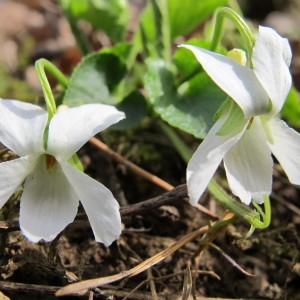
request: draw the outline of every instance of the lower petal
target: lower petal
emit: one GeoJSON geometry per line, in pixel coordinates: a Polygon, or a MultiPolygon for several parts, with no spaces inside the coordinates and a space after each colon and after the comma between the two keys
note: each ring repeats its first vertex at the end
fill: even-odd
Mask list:
{"type": "Polygon", "coordinates": [[[28,156],[20,158],[10,161],[0,163],[0,179],[1,177],[0,186],[0,209],[5,203],[22,183],[25,179],[28,174],[32,172],[32,171],[35,166],[37,157],[35,156],[28,156]]]}
{"type": "Polygon", "coordinates": [[[119,210],[119,205],[110,191],[104,186],[84,173],[79,171],[68,163],[62,163],[63,170],[76,191],[85,210],[89,220],[95,236],[95,240],[109,246],[112,242],[118,238],[121,233],[121,220],[119,210]]]}
{"type": "Polygon", "coordinates": [[[300,185],[300,134],[288,126],[285,122],[279,119],[273,118],[268,121],[268,122],[271,133],[273,140],[272,142],[267,142],[272,152],[280,163],[287,175],[291,183],[295,184],[300,185]]]}
{"type": "Polygon", "coordinates": [[[251,128],[246,130],[241,139],[230,150],[224,157],[224,164],[229,185],[233,193],[237,196],[246,204],[250,204],[252,199],[259,203],[263,203],[263,196],[271,194],[272,180],[272,167],[273,163],[270,150],[266,142],[267,138],[265,134],[259,118],[255,117],[251,128]]]}
{"type": "Polygon", "coordinates": [[[243,122],[230,134],[222,136],[216,134],[220,129],[227,118],[228,114],[223,114],[217,122],[213,126],[204,140],[200,145],[189,162],[187,168],[187,179],[188,195],[189,195],[191,204],[196,205],[211,179],[217,168],[221,162],[224,156],[229,150],[239,139],[243,132],[248,121],[246,120],[243,122]]]}
{"type": "Polygon", "coordinates": [[[48,242],[52,240],[70,223],[74,220],[78,208],[79,200],[77,195],[58,163],[49,170],[45,167],[45,157],[42,156],[36,168],[26,179],[24,186],[24,190],[21,198],[20,217],[20,226],[23,233],[30,241],[37,242],[42,239],[48,242]]]}

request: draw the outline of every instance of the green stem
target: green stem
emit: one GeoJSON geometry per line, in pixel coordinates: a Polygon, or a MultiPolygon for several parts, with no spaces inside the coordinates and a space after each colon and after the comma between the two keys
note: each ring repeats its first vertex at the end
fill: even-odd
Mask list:
{"type": "Polygon", "coordinates": [[[164,122],[160,120],[157,123],[161,129],[169,139],[175,147],[178,152],[184,161],[187,163],[190,159],[191,158],[192,154],[190,150],[182,140],[176,133],[173,128],[168,125],[164,122]]]}
{"type": "Polygon", "coordinates": [[[208,185],[208,189],[213,196],[217,199],[217,201],[237,215],[245,219],[252,224],[253,220],[260,219],[260,214],[252,210],[247,206],[246,206],[241,203],[240,203],[228,195],[224,189],[213,179],[212,179],[208,185]]]}
{"type": "Polygon", "coordinates": [[[35,66],[37,74],[41,84],[46,104],[49,118],[50,119],[52,118],[56,111],[56,107],[55,100],[52,93],[51,87],[46,76],[45,71],[45,67],[48,63],[48,61],[44,59],[40,59],[36,61],[35,66]]]}
{"type": "Polygon", "coordinates": [[[266,194],[264,197],[264,213],[263,211],[259,205],[254,201],[253,202],[254,207],[255,207],[262,217],[263,221],[257,224],[255,224],[257,228],[263,229],[268,227],[270,225],[271,221],[271,206],[269,197],[266,194]]]}
{"type": "Polygon", "coordinates": [[[164,48],[163,41],[162,21],[162,13],[159,5],[157,1],[158,0],[150,0],[151,4],[153,13],[155,29],[156,35],[155,48],[157,56],[161,58],[162,56],[163,58],[163,46],[164,48]]]}
{"type": "Polygon", "coordinates": [[[75,19],[71,13],[69,11],[68,4],[65,4],[69,2],[70,1],[63,1],[61,0],[60,3],[66,17],[70,26],[72,32],[76,40],[76,42],[82,55],[86,55],[92,52],[92,48],[82,32],[79,28],[75,19]]]}
{"type": "Polygon", "coordinates": [[[36,61],[35,66],[38,77],[41,83],[42,88],[45,99],[46,104],[48,113],[49,115],[49,119],[51,119],[55,113],[56,111],[56,105],[55,100],[52,93],[51,87],[48,81],[47,77],[45,73],[45,70],[55,77],[58,82],[65,88],[67,88],[69,82],[67,78],[57,67],[47,60],[42,58],[36,61]]]}
{"type": "Polygon", "coordinates": [[[171,63],[172,59],[171,52],[171,38],[170,25],[169,14],[168,1],[164,0],[165,1],[160,2],[162,14],[163,19],[161,20],[163,21],[162,26],[163,39],[164,49],[164,59],[169,63],[171,63]]]}
{"type": "Polygon", "coordinates": [[[54,76],[57,81],[62,87],[67,88],[69,83],[69,79],[53,64],[49,61],[45,59],[40,59],[42,62],[44,69],[52,75],[54,76]]]}
{"type": "MultiPolygon", "coordinates": [[[[45,129],[44,135],[43,140],[44,138],[44,148],[47,149],[48,134],[49,126],[50,121],[56,111],[56,105],[49,82],[45,73],[45,70],[55,77],[58,82],[65,88],[67,88],[69,81],[67,77],[54,65],[46,59],[40,59],[36,61],[35,66],[38,77],[41,83],[46,104],[48,113],[48,123],[45,129]]],[[[71,164],[81,171],[83,171],[83,167],[76,153],[68,160],[71,164]]]]}
{"type": "Polygon", "coordinates": [[[243,13],[238,2],[238,0],[228,0],[227,2],[229,7],[230,7],[240,15],[243,15],[243,13]]]}
{"type": "MultiPolygon", "coordinates": [[[[214,31],[210,47],[210,51],[216,51],[222,34],[222,29],[225,17],[231,20],[235,25],[239,31],[241,35],[246,47],[247,59],[247,63],[250,67],[252,66],[251,59],[253,48],[255,41],[255,39],[250,29],[247,24],[240,15],[230,8],[228,7],[222,7],[217,9],[215,16],[215,22],[214,31]]],[[[199,64],[199,67],[197,67],[189,74],[178,82],[177,87],[179,87],[183,83],[194,77],[194,76],[198,74],[201,68],[199,64]]]]}
{"type": "MultiPolygon", "coordinates": [[[[214,31],[210,47],[210,51],[216,51],[222,34],[222,29],[225,17],[229,18],[237,27],[242,37],[245,42],[247,55],[247,62],[251,65],[251,59],[252,51],[255,41],[252,33],[245,21],[235,11],[228,7],[223,7],[218,9],[217,10],[215,16],[215,22],[214,31]]],[[[200,66],[194,69],[189,75],[180,80],[177,86],[179,86],[183,83],[196,75],[200,71],[200,66]]]]}
{"type": "Polygon", "coordinates": [[[229,7],[222,7],[218,9],[217,10],[215,16],[215,24],[213,37],[211,43],[210,49],[211,51],[215,51],[219,43],[222,32],[222,29],[225,16],[226,17],[232,21],[235,25],[239,31],[245,43],[247,55],[248,55],[249,62],[252,54],[252,50],[255,42],[255,39],[250,29],[247,24],[241,16],[229,7]]]}
{"type": "Polygon", "coordinates": [[[151,3],[153,12],[155,29],[156,29],[156,52],[158,56],[168,62],[171,62],[171,43],[170,30],[168,10],[168,4],[166,0],[151,0],[151,3]]]}

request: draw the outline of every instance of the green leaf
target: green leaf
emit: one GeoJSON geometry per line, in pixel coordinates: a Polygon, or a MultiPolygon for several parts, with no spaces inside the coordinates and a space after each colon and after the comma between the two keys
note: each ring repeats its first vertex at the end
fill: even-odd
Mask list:
{"type": "Polygon", "coordinates": [[[61,4],[67,12],[76,18],[84,19],[90,23],[94,27],[103,30],[113,41],[117,42],[123,40],[123,37],[129,18],[127,3],[125,0],[83,0],[60,0],[61,4]]]}
{"type": "Polygon", "coordinates": [[[125,42],[121,42],[123,43],[118,43],[114,45],[111,47],[105,47],[100,50],[100,53],[103,53],[112,54],[118,57],[122,62],[126,64],[131,53],[133,46],[131,43],[125,42]]]}
{"type": "Polygon", "coordinates": [[[285,103],[281,111],[281,114],[284,119],[293,126],[298,127],[300,126],[300,101],[297,90],[293,85],[288,95],[285,103]]]}
{"type": "Polygon", "coordinates": [[[189,81],[185,83],[178,89],[174,85],[174,77],[169,66],[163,60],[155,59],[148,59],[146,63],[148,67],[148,71],[145,77],[145,87],[154,109],[163,119],[171,125],[191,134],[199,138],[204,138],[214,122],[213,119],[215,113],[219,107],[226,98],[226,94],[220,90],[204,72],[199,73],[189,81]]]}
{"type": "MultiPolygon", "coordinates": [[[[178,70],[178,72],[181,78],[189,77],[189,76],[194,74],[203,70],[202,67],[195,57],[193,53],[187,49],[182,47],[178,47],[175,52],[173,56],[173,61],[176,66],[178,70]]],[[[183,43],[186,44],[197,46],[201,48],[209,49],[210,47],[210,43],[212,42],[205,40],[192,38],[183,43]]],[[[226,55],[227,52],[226,49],[221,46],[219,46],[216,50],[216,52],[226,55]]]]}
{"type": "Polygon", "coordinates": [[[199,1],[191,0],[180,1],[176,0],[168,0],[169,10],[169,16],[171,32],[171,38],[172,40],[178,36],[183,35],[189,32],[193,29],[216,10],[219,6],[223,6],[227,4],[227,0],[203,0],[199,1]]]}
{"type": "Polygon", "coordinates": [[[116,104],[117,109],[124,112],[126,116],[126,118],[115,124],[110,127],[112,129],[127,129],[132,127],[138,124],[146,115],[148,111],[148,105],[146,100],[144,96],[140,93],[136,91],[131,92],[127,97],[125,97],[123,101],[117,105],[116,104]]]}
{"type": "Polygon", "coordinates": [[[89,103],[97,103],[116,104],[118,101],[117,97],[113,93],[116,88],[126,73],[126,67],[120,60],[118,57],[112,54],[104,53],[94,53],[84,58],[81,63],[77,65],[72,74],[70,79],[69,84],[64,96],[63,103],[71,107],[89,103]]]}
{"type": "MultiPolygon", "coordinates": [[[[181,77],[185,77],[194,72],[196,68],[199,72],[200,71],[202,67],[195,57],[193,53],[187,49],[178,47],[175,52],[173,56],[173,61],[175,64],[181,77]]],[[[185,44],[194,45],[203,48],[208,49],[210,45],[210,41],[206,41],[198,39],[191,39],[183,43],[185,44]]]]}
{"type": "MultiPolygon", "coordinates": [[[[153,53],[155,53],[160,50],[161,39],[167,38],[171,40],[163,42],[167,45],[174,41],[176,37],[187,34],[195,28],[217,9],[217,7],[225,5],[228,0],[203,0],[199,1],[191,0],[180,1],[176,0],[166,0],[166,6],[160,5],[161,9],[167,7],[167,14],[161,10],[161,14],[160,16],[154,8],[150,4],[150,0],[148,5],[142,14],[140,23],[141,28],[140,32],[137,32],[139,43],[154,57],[153,53]],[[158,27],[158,22],[160,22],[161,27],[159,31],[158,27]],[[162,36],[165,32],[167,36],[162,36]],[[160,20],[156,20],[159,16],[160,20]],[[152,48],[157,48],[156,51],[152,48]]],[[[172,49],[165,49],[169,51],[172,49]]]]}

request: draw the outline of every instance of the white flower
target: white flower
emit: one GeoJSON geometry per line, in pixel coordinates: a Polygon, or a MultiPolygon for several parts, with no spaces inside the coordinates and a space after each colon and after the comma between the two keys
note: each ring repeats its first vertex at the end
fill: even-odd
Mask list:
{"type": "Polygon", "coordinates": [[[118,204],[109,190],[97,181],[91,178],[72,165],[68,161],[91,137],[102,130],[124,118],[124,114],[112,106],[99,104],[90,104],[63,110],[55,114],[50,122],[47,141],[42,140],[47,123],[48,116],[47,112],[38,106],[20,101],[0,99],[0,141],[8,148],[17,154],[20,158],[0,164],[0,209],[18,187],[24,182],[24,189],[21,197],[20,208],[20,227],[24,235],[33,242],[37,242],[41,239],[51,241],[75,218],[80,200],[88,216],[96,241],[109,245],[121,234],[121,223],[118,204]],[[47,146],[44,148],[45,141],[47,146]]]}
{"type": "Polygon", "coordinates": [[[187,169],[187,184],[191,203],[196,204],[207,186],[218,166],[223,159],[229,185],[233,193],[241,199],[243,203],[249,204],[252,199],[259,203],[263,203],[263,195],[271,194],[272,180],[272,169],[273,163],[271,155],[272,152],[284,169],[290,181],[294,184],[300,184],[300,135],[276,117],[283,105],[291,85],[291,76],[289,70],[292,53],[287,39],[280,37],[272,28],[260,27],[257,35],[251,60],[253,69],[238,63],[229,57],[218,54],[190,45],[181,45],[191,50],[204,69],[216,84],[228,94],[238,105],[245,116],[233,130],[225,135],[221,135],[219,130],[223,128],[224,122],[230,118],[230,108],[225,109],[204,140],[200,145],[189,162],[187,169]]]}

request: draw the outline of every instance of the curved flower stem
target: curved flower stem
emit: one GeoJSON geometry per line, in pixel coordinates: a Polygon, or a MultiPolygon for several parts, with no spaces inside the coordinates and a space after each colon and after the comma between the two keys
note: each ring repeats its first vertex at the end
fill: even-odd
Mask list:
{"type": "Polygon", "coordinates": [[[47,71],[54,76],[59,83],[65,88],[67,88],[68,84],[68,80],[66,76],[62,74],[62,72],[48,60],[42,58],[36,61],[35,66],[38,77],[41,83],[42,88],[46,103],[48,113],[49,117],[49,121],[52,118],[56,111],[56,105],[55,100],[52,93],[51,87],[48,81],[47,77],[45,73],[45,69],[47,71]]]}
{"type": "Polygon", "coordinates": [[[45,73],[44,66],[44,65],[47,60],[43,59],[39,59],[35,64],[36,71],[41,84],[46,104],[48,113],[48,118],[51,119],[55,113],[56,109],[55,99],[54,99],[51,88],[45,73]]]}
{"type": "MultiPolygon", "coordinates": [[[[210,47],[210,51],[216,51],[222,34],[222,29],[225,16],[232,21],[235,25],[239,31],[241,35],[246,47],[247,59],[247,63],[251,68],[251,59],[253,48],[255,41],[255,39],[249,27],[242,17],[236,12],[232,9],[228,7],[222,7],[218,8],[215,14],[215,22],[214,31],[210,47]]],[[[199,67],[197,67],[189,74],[183,78],[177,83],[177,87],[178,87],[185,82],[192,78],[199,73],[199,67]]]]}
{"type": "MultiPolygon", "coordinates": [[[[36,61],[35,66],[38,77],[41,83],[42,88],[45,99],[48,115],[48,125],[46,126],[43,139],[44,139],[44,148],[47,149],[48,134],[49,126],[50,121],[56,112],[56,103],[52,93],[51,87],[49,83],[46,75],[45,70],[55,77],[55,79],[59,82],[62,87],[66,89],[68,87],[69,81],[67,77],[54,65],[48,60],[42,58],[36,61]]],[[[69,160],[70,164],[76,167],[78,170],[83,171],[83,167],[76,153],[69,160]]]]}
{"type": "Polygon", "coordinates": [[[244,20],[240,15],[230,8],[228,7],[222,7],[218,9],[217,10],[215,16],[215,24],[213,37],[211,43],[210,49],[211,51],[215,51],[218,45],[222,33],[222,29],[225,16],[226,17],[232,21],[239,31],[245,44],[248,58],[249,62],[252,54],[252,50],[255,42],[255,39],[250,29],[244,20]]]}

